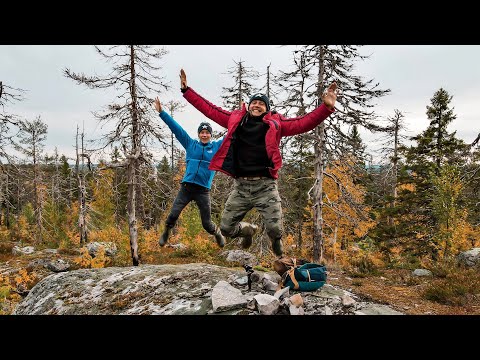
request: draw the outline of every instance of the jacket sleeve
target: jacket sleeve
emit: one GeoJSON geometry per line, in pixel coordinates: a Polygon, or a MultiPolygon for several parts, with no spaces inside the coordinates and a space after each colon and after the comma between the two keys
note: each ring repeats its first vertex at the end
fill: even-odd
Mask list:
{"type": "Polygon", "coordinates": [[[225,136],[221,138],[217,140],[216,140],[213,142],[215,150],[215,152],[218,151],[218,150],[222,144],[224,139],[225,139],[225,136]]]}
{"type": "Polygon", "coordinates": [[[313,129],[323,121],[336,110],[330,110],[326,105],[322,103],[321,105],[311,112],[300,117],[292,118],[281,118],[282,136],[290,136],[299,134],[307,132],[313,129]]]}
{"type": "Polygon", "coordinates": [[[159,115],[160,117],[167,125],[184,148],[186,149],[193,140],[187,133],[169,114],[163,110],[162,111],[159,115]]]}
{"type": "Polygon", "coordinates": [[[228,122],[231,112],[225,110],[212,104],[212,103],[205,99],[193,90],[192,88],[188,87],[184,94],[183,93],[184,98],[198,110],[204,114],[208,118],[217,123],[223,127],[228,128],[228,122]]]}

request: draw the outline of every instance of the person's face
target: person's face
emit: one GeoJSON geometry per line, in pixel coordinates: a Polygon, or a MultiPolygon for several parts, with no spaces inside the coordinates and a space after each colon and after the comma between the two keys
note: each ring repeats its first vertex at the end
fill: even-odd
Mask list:
{"type": "Polygon", "coordinates": [[[259,100],[254,100],[250,103],[249,107],[249,111],[252,116],[259,116],[267,111],[266,105],[263,101],[259,100]]]}
{"type": "Polygon", "coordinates": [[[198,135],[199,138],[202,143],[208,143],[210,141],[211,137],[211,135],[209,131],[207,130],[202,130],[198,135]]]}

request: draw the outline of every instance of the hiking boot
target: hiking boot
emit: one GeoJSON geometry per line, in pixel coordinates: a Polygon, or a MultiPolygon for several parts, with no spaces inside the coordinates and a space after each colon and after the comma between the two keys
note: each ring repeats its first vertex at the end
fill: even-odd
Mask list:
{"type": "Polygon", "coordinates": [[[282,256],[283,252],[283,247],[282,240],[280,239],[274,239],[272,242],[272,249],[276,256],[282,256]]]}
{"type": "Polygon", "coordinates": [[[244,222],[240,222],[241,229],[239,233],[239,236],[243,238],[242,241],[241,245],[243,249],[248,249],[252,244],[253,236],[256,231],[257,231],[258,227],[256,225],[244,222]]]}
{"type": "Polygon", "coordinates": [[[159,240],[159,245],[162,247],[167,243],[170,232],[172,228],[168,226],[166,226],[164,231],[159,240]]]}
{"type": "Polygon", "coordinates": [[[221,248],[223,248],[225,244],[225,239],[223,235],[222,235],[219,227],[217,226],[216,230],[214,234],[214,236],[218,246],[221,248]]]}

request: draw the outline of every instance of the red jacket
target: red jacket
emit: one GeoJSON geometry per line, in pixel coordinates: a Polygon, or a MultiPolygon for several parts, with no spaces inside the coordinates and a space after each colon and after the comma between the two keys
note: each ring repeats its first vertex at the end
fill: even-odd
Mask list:
{"type": "MultiPolygon", "coordinates": [[[[269,172],[274,179],[278,179],[278,172],[282,165],[282,160],[279,148],[281,137],[295,135],[307,132],[313,129],[334,112],[323,104],[308,114],[295,118],[286,118],[277,113],[268,112],[263,118],[264,122],[269,125],[265,139],[267,154],[272,163],[273,167],[269,167],[269,172]]],[[[243,116],[246,114],[247,110],[244,103],[241,110],[227,111],[214,105],[195,92],[192,88],[188,87],[182,96],[198,110],[211,120],[228,129],[226,136],[221,146],[212,159],[209,168],[211,170],[220,171],[234,177],[233,160],[233,151],[230,149],[232,136],[243,116]]]]}

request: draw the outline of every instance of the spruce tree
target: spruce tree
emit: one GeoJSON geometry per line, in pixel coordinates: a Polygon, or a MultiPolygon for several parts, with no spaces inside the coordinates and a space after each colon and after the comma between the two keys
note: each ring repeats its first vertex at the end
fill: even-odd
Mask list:
{"type": "Polygon", "coordinates": [[[407,181],[412,186],[403,190],[400,196],[404,209],[404,216],[401,226],[406,231],[405,235],[413,242],[410,247],[417,255],[428,255],[435,259],[439,257],[440,246],[436,240],[436,235],[443,221],[434,204],[438,201],[437,197],[446,191],[439,189],[438,184],[445,175],[441,168],[447,166],[451,168],[450,172],[455,173],[466,164],[468,148],[462,140],[456,138],[456,132],[449,132],[447,127],[456,117],[450,105],[452,98],[445,89],[441,88],[431,97],[431,104],[427,106],[427,117],[430,122],[428,128],[412,139],[415,143],[406,150],[406,169],[411,173],[407,181]]]}

